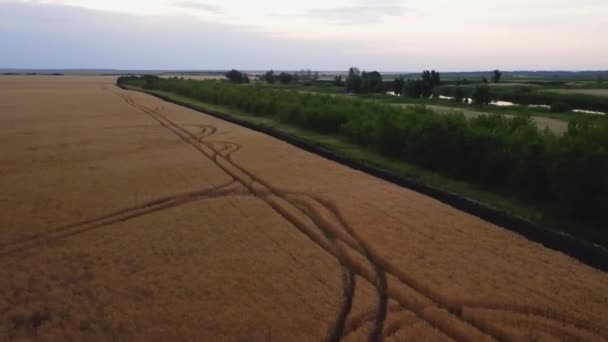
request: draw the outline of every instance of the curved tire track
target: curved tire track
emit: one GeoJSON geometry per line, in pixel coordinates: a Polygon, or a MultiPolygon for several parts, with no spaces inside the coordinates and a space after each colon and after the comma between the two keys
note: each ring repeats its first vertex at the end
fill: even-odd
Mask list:
{"type": "MultiPolygon", "coordinates": [[[[289,208],[284,208],[284,204],[298,209],[295,205],[288,200],[282,191],[272,186],[257,176],[236,164],[230,159],[221,155],[211,144],[202,140],[198,141],[195,136],[159,113],[144,106],[138,104],[128,96],[118,93],[128,104],[148,115],[206,156],[227,173],[257,196],[263,200],[285,219],[304,232],[314,241],[321,246],[325,245],[324,249],[333,255],[332,248],[325,239],[313,236],[305,225],[290,213],[289,208]],[[250,179],[267,189],[261,193],[252,186],[250,179]],[[272,196],[276,197],[279,201],[269,200],[272,196]],[[226,164],[221,163],[219,159],[223,159],[226,164]],[[232,170],[227,164],[237,170],[232,170]]],[[[388,297],[385,289],[380,288],[387,285],[385,275],[378,277],[378,271],[375,271],[376,276],[374,280],[367,278],[376,288],[380,287],[379,310],[376,316],[376,324],[370,337],[373,341],[382,339],[382,329],[378,328],[378,324],[382,325],[386,316],[386,304],[388,297]]],[[[491,338],[498,339],[457,316],[455,319],[466,326],[458,330],[447,328],[441,329],[445,334],[455,339],[469,341],[491,338]]],[[[445,322],[445,318],[433,320],[433,316],[425,315],[426,311],[421,307],[407,307],[419,316],[438,328],[445,322]]],[[[375,257],[365,248],[361,241],[357,241],[363,250],[360,251],[373,266],[377,270],[375,257]]],[[[345,226],[349,234],[353,236],[353,231],[335,208],[328,206],[329,210],[333,210],[341,224],[345,226]]],[[[327,204],[315,198],[314,199],[327,207],[327,204]]],[[[314,218],[309,218],[315,222],[314,218]]]]}

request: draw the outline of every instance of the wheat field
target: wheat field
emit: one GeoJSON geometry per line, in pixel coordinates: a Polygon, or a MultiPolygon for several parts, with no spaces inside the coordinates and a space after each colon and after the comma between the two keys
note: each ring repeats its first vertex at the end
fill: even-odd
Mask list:
{"type": "Polygon", "coordinates": [[[430,198],[335,163],[265,135],[142,94],[117,88],[113,77],[6,77],[0,77],[0,270],[0,340],[173,341],[408,341],[577,340],[600,341],[608,339],[608,276],[577,261],[430,198]]]}

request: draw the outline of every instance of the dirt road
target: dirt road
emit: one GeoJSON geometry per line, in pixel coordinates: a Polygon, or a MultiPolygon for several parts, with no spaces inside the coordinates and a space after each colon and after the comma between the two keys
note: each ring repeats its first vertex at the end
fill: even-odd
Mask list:
{"type": "Polygon", "coordinates": [[[607,340],[608,332],[608,276],[570,258],[424,196],[329,161],[262,134],[138,93],[118,89],[110,77],[0,77],[0,270],[0,340],[142,340],[279,341],[544,340],[607,340]]]}

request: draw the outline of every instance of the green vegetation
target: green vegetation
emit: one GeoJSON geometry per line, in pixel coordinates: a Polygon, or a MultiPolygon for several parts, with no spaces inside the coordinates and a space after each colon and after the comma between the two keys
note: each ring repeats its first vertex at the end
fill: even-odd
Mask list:
{"type": "MultiPolygon", "coordinates": [[[[477,86],[476,86],[474,91],[471,96],[473,103],[477,105],[488,105],[491,101],[492,100],[489,86],[485,85],[479,85],[477,86]]],[[[461,94],[456,94],[459,95],[461,94]]]]}
{"type": "Polygon", "coordinates": [[[233,69],[232,70],[226,73],[225,75],[227,79],[234,83],[238,84],[245,83],[249,83],[250,81],[248,75],[245,74],[233,69]]]}
{"type": "MultiPolygon", "coordinates": [[[[426,70],[422,72],[421,79],[409,79],[403,83],[402,92],[395,92],[396,94],[400,94],[405,97],[412,98],[429,98],[433,93],[434,88],[440,85],[441,81],[440,74],[434,70],[430,71],[426,70]]],[[[399,81],[396,79],[393,84],[395,84],[399,81]]]]}
{"type": "Polygon", "coordinates": [[[274,70],[271,70],[267,72],[260,78],[264,81],[265,81],[270,84],[274,84],[276,82],[277,78],[275,74],[274,70]]]}
{"type": "Polygon", "coordinates": [[[571,222],[577,227],[596,226],[594,236],[606,235],[603,214],[608,207],[608,121],[580,116],[572,120],[567,133],[562,136],[539,130],[527,116],[518,116],[511,119],[500,115],[483,116],[467,119],[462,114],[441,115],[422,107],[404,108],[352,98],[278,90],[255,85],[243,86],[223,82],[125,77],[118,79],[120,83],[151,90],[167,92],[213,105],[228,106],[254,117],[271,119],[323,135],[339,137],[368,151],[375,151],[382,158],[404,162],[453,181],[472,184],[483,192],[492,192],[508,198],[516,198],[522,203],[530,203],[541,211],[543,220],[571,222]]]}
{"type": "Polygon", "coordinates": [[[502,73],[498,70],[494,70],[493,73],[492,77],[492,81],[495,83],[499,83],[502,77],[502,73]]]}
{"type": "MultiPolygon", "coordinates": [[[[441,112],[448,112],[461,111],[466,114],[471,112],[482,113],[492,113],[504,115],[529,115],[535,117],[546,117],[563,121],[566,127],[569,119],[580,116],[586,116],[586,114],[582,114],[570,112],[562,112],[556,113],[550,112],[548,107],[507,106],[483,105],[478,105],[472,106],[464,102],[464,97],[472,97],[469,93],[464,91],[464,87],[455,87],[454,99],[443,99],[438,96],[428,98],[417,95],[411,97],[405,96],[405,93],[400,93],[399,89],[403,90],[407,82],[403,77],[399,76],[391,82],[385,82],[385,87],[394,92],[397,96],[382,93],[350,94],[354,97],[367,101],[397,105],[424,105],[437,108],[439,106],[447,110],[437,109],[441,112]]],[[[269,88],[304,92],[309,93],[330,94],[334,96],[348,96],[345,92],[345,88],[337,85],[337,79],[343,83],[341,76],[336,76],[331,80],[319,80],[311,82],[294,82],[289,84],[285,84],[262,82],[257,82],[255,86],[261,86],[269,88]]],[[[470,84],[471,82],[464,80],[458,80],[459,84],[470,84]]],[[[543,129],[547,126],[541,124],[539,128],[543,129]]],[[[441,81],[442,83],[455,82],[451,81],[441,81]]],[[[561,128],[557,133],[562,133],[561,128]]]]}
{"type": "Polygon", "coordinates": [[[287,84],[291,83],[294,79],[294,75],[288,73],[282,72],[278,75],[277,80],[282,84],[287,84]]]}
{"type": "Polygon", "coordinates": [[[351,67],[345,83],[346,89],[349,93],[361,94],[374,93],[381,93],[386,91],[384,86],[383,79],[380,73],[376,71],[368,72],[363,71],[362,73],[359,69],[355,67],[351,67]]]}
{"type": "Polygon", "coordinates": [[[552,103],[550,107],[550,111],[554,113],[559,113],[570,112],[572,109],[569,104],[562,102],[554,102],[556,103],[552,103]]]}
{"type": "MultiPolygon", "coordinates": [[[[490,91],[492,100],[510,101],[518,104],[529,105],[549,105],[559,102],[564,103],[575,109],[580,109],[604,112],[608,112],[608,97],[604,97],[582,94],[572,94],[553,92],[545,86],[540,86],[536,83],[528,82],[528,84],[507,86],[491,86],[490,91]]],[[[455,97],[457,92],[464,92],[465,97],[470,97],[478,85],[470,84],[468,85],[443,85],[437,88],[437,92],[442,95],[455,97]]]]}

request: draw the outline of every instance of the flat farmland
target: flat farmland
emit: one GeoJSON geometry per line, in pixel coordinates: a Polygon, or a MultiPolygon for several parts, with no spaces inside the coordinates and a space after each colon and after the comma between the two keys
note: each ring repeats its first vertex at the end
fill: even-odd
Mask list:
{"type": "Polygon", "coordinates": [[[565,94],[577,94],[590,95],[597,96],[608,97],[608,89],[603,88],[605,89],[552,89],[549,91],[553,92],[565,94]]]}
{"type": "Polygon", "coordinates": [[[335,163],[275,139],[141,93],[118,89],[112,77],[10,77],[0,77],[0,312],[0,340],[85,341],[129,340],[288,341],[404,341],[579,340],[600,341],[608,339],[608,276],[573,259],[430,198],[335,163]]]}

